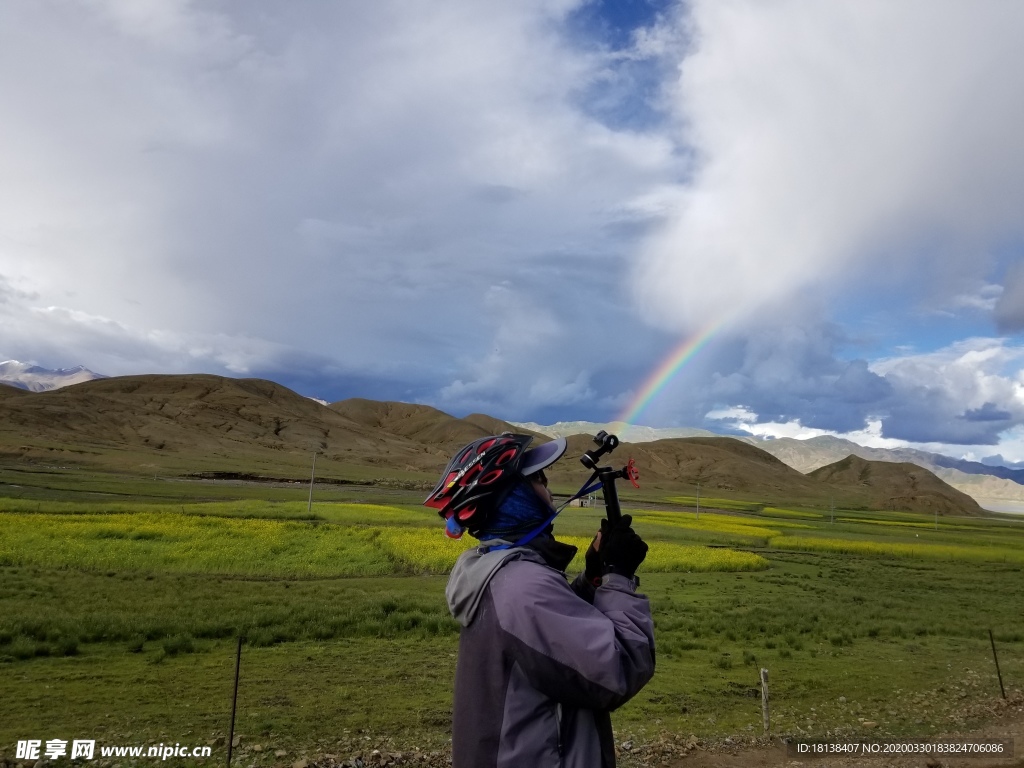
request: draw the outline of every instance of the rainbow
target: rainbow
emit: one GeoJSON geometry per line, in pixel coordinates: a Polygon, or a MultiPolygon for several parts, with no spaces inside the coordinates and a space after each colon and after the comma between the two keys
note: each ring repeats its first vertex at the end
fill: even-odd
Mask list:
{"type": "Polygon", "coordinates": [[[709,324],[697,333],[684,339],[649,375],[638,393],[615,421],[633,424],[639,415],[687,362],[691,360],[721,328],[726,323],[720,319],[709,324]]]}

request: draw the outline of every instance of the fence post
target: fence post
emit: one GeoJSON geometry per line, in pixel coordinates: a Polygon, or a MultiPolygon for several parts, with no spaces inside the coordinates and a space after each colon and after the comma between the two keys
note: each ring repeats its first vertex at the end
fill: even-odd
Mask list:
{"type": "Polygon", "coordinates": [[[769,693],[768,688],[768,668],[760,668],[760,676],[762,699],[762,705],[763,727],[766,734],[770,733],[769,693]]]}
{"type": "Polygon", "coordinates": [[[244,637],[239,635],[237,643],[236,661],[232,704],[231,717],[228,741],[227,764],[227,768],[230,768],[231,761],[232,757],[237,698],[239,679],[240,661],[243,641],[244,637]]]}
{"type": "Polygon", "coordinates": [[[1005,701],[1006,696],[999,665],[994,641],[994,637],[991,629],[988,629],[992,650],[1002,697],[1005,701]]]}

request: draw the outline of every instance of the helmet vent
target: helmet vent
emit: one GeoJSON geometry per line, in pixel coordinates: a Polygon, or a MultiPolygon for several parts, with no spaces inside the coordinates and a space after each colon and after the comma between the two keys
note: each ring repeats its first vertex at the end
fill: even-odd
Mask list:
{"type": "Polygon", "coordinates": [[[495,463],[496,466],[502,466],[518,454],[517,448],[511,448],[499,456],[495,463]]]}
{"type": "Polygon", "coordinates": [[[481,472],[482,468],[479,463],[467,469],[460,482],[460,485],[465,486],[470,484],[475,476],[481,472]]]}
{"type": "Polygon", "coordinates": [[[502,476],[503,471],[499,469],[495,469],[482,476],[478,482],[481,485],[488,485],[492,483],[502,476]]]}

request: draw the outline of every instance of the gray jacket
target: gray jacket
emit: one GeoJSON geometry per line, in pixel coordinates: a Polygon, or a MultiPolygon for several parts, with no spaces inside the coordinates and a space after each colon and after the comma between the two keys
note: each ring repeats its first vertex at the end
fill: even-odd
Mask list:
{"type": "Polygon", "coordinates": [[[652,678],[655,665],[653,623],[647,598],[635,593],[631,580],[610,574],[596,590],[580,576],[570,587],[563,572],[542,555],[544,548],[522,547],[482,554],[476,548],[462,554],[451,574],[446,593],[451,613],[462,625],[456,674],[453,715],[453,768],[505,768],[517,765],[530,768],[613,768],[615,759],[609,712],[630,699],[652,678]]]}

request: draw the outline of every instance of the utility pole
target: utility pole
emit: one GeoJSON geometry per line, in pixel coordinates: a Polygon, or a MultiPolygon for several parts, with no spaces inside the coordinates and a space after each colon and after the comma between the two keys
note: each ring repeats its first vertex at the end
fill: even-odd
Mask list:
{"type": "Polygon", "coordinates": [[[313,488],[315,477],[315,461],[317,453],[318,452],[314,451],[313,456],[312,465],[312,469],[310,485],[309,492],[309,497],[307,509],[307,514],[311,514],[311,508],[313,492],[313,488]]]}
{"type": "Polygon", "coordinates": [[[699,522],[700,506],[700,486],[699,481],[696,486],[696,513],[697,519],[699,522]]]}
{"type": "Polygon", "coordinates": [[[830,513],[831,519],[830,523],[834,525],[834,514],[835,510],[834,501],[834,497],[830,497],[830,513]]]}

